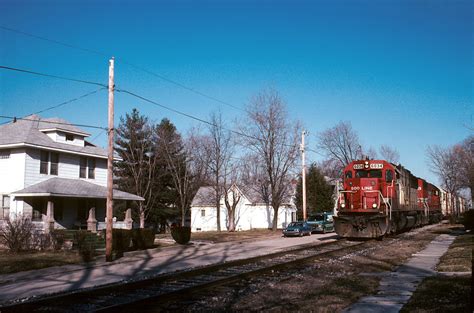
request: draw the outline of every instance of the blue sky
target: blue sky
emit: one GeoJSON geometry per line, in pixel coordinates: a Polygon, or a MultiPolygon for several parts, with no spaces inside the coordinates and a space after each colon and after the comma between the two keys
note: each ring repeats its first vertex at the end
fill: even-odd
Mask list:
{"type": "MultiPolygon", "coordinates": [[[[472,134],[474,107],[473,103],[474,49],[474,6],[472,1],[228,1],[18,1],[4,0],[0,2],[0,26],[7,27],[103,53],[96,54],[70,48],[0,29],[0,65],[107,83],[108,56],[116,56],[116,85],[197,117],[207,119],[210,113],[221,108],[228,123],[242,116],[242,112],[183,89],[128,65],[122,61],[134,64],[236,106],[244,107],[255,93],[270,86],[278,90],[287,103],[292,118],[301,120],[310,134],[308,141],[310,148],[315,149],[316,134],[342,120],[349,120],[358,133],[363,146],[377,148],[384,143],[400,151],[401,163],[416,175],[437,181],[428,168],[425,153],[428,145],[452,145],[472,134]]],[[[0,115],[23,116],[98,89],[92,86],[0,70],[0,115]]],[[[107,126],[107,92],[102,92],[43,114],[44,117],[58,116],[75,123],[107,126]]],[[[156,122],[167,116],[183,133],[196,122],[120,93],[116,93],[116,119],[135,107],[156,122]]],[[[90,128],[95,144],[105,145],[105,134],[90,128]]],[[[319,155],[309,154],[310,160],[319,160],[319,155]]]]}

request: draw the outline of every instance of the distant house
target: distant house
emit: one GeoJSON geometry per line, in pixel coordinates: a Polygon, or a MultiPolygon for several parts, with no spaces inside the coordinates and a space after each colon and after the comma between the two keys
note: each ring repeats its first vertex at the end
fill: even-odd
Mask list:
{"type": "MultiPolygon", "coordinates": [[[[240,199],[236,207],[235,222],[237,230],[268,229],[272,228],[274,211],[272,207],[265,202],[256,188],[248,187],[238,187],[234,185],[227,192],[232,193],[232,188],[235,193],[240,195],[240,199]]],[[[213,187],[201,187],[194,198],[191,205],[191,228],[193,232],[200,231],[213,231],[217,230],[217,212],[215,202],[215,191],[213,187]]],[[[290,196],[280,207],[278,213],[277,228],[284,228],[289,223],[296,220],[296,208],[290,196]]],[[[225,230],[228,220],[227,210],[224,201],[224,195],[220,202],[220,210],[221,230],[225,230]]],[[[232,199],[231,194],[228,198],[232,199]]]]}
{"type": "MultiPolygon", "coordinates": [[[[0,126],[0,224],[7,218],[14,219],[19,216],[30,217],[38,229],[48,231],[53,228],[86,228],[92,231],[103,228],[105,224],[105,216],[107,173],[107,151],[84,140],[89,134],[64,120],[56,118],[43,119],[35,114],[24,119],[0,126]]],[[[127,201],[143,201],[141,197],[115,189],[113,199],[127,201]]]]}

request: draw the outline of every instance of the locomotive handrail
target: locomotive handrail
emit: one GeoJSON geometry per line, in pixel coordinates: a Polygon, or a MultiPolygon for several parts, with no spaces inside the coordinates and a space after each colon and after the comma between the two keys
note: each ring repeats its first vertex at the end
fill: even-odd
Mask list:
{"type": "Polygon", "coordinates": [[[383,196],[383,195],[380,190],[374,190],[370,191],[365,191],[365,193],[377,193],[379,196],[378,203],[378,207],[380,207],[380,197],[386,206],[386,214],[387,216],[388,214],[391,221],[391,212],[392,214],[391,206],[385,199],[383,196]]]}

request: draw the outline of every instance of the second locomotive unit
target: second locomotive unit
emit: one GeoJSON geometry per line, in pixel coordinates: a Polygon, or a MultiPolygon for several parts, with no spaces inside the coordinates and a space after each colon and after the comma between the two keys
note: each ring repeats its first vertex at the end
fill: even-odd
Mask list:
{"type": "Polygon", "coordinates": [[[334,218],[336,231],[339,236],[349,238],[378,238],[390,233],[402,231],[418,226],[436,222],[442,220],[440,197],[440,190],[435,186],[415,176],[401,165],[395,165],[383,160],[358,160],[350,163],[344,168],[343,190],[339,192],[338,203],[338,214],[334,218]]]}

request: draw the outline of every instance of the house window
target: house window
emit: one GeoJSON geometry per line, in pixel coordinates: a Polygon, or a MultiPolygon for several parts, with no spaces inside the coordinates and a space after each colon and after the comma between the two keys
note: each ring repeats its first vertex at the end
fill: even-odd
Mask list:
{"type": "Polygon", "coordinates": [[[206,216],[205,210],[201,210],[201,216],[204,217],[206,216]]]}
{"type": "Polygon", "coordinates": [[[85,157],[81,157],[80,160],[80,170],[79,177],[82,178],[86,178],[87,166],[87,158],[85,157]]]}
{"type": "Polygon", "coordinates": [[[6,150],[4,151],[0,151],[0,159],[9,159],[10,157],[10,150],[6,150]]]}
{"type": "Polygon", "coordinates": [[[70,134],[66,134],[65,138],[67,142],[68,141],[74,141],[74,136],[70,134]]]}
{"type": "Polygon", "coordinates": [[[40,171],[41,174],[48,174],[48,168],[49,156],[49,152],[45,151],[41,151],[40,171]]]}
{"type": "Polygon", "coordinates": [[[94,179],[95,177],[95,163],[96,163],[94,158],[88,158],[88,178],[90,179],[94,179]]]}
{"type": "Polygon", "coordinates": [[[86,172],[87,174],[87,178],[91,179],[95,179],[95,174],[96,160],[93,158],[80,157],[80,168],[79,177],[82,178],[86,178],[86,172]]]}
{"type": "Polygon", "coordinates": [[[2,199],[0,210],[0,219],[6,219],[9,217],[10,205],[10,197],[7,195],[3,195],[1,201],[2,199]]]}
{"type": "Polygon", "coordinates": [[[51,164],[50,165],[50,175],[58,175],[58,169],[59,157],[59,153],[55,153],[51,152],[50,155],[51,164]]]}

